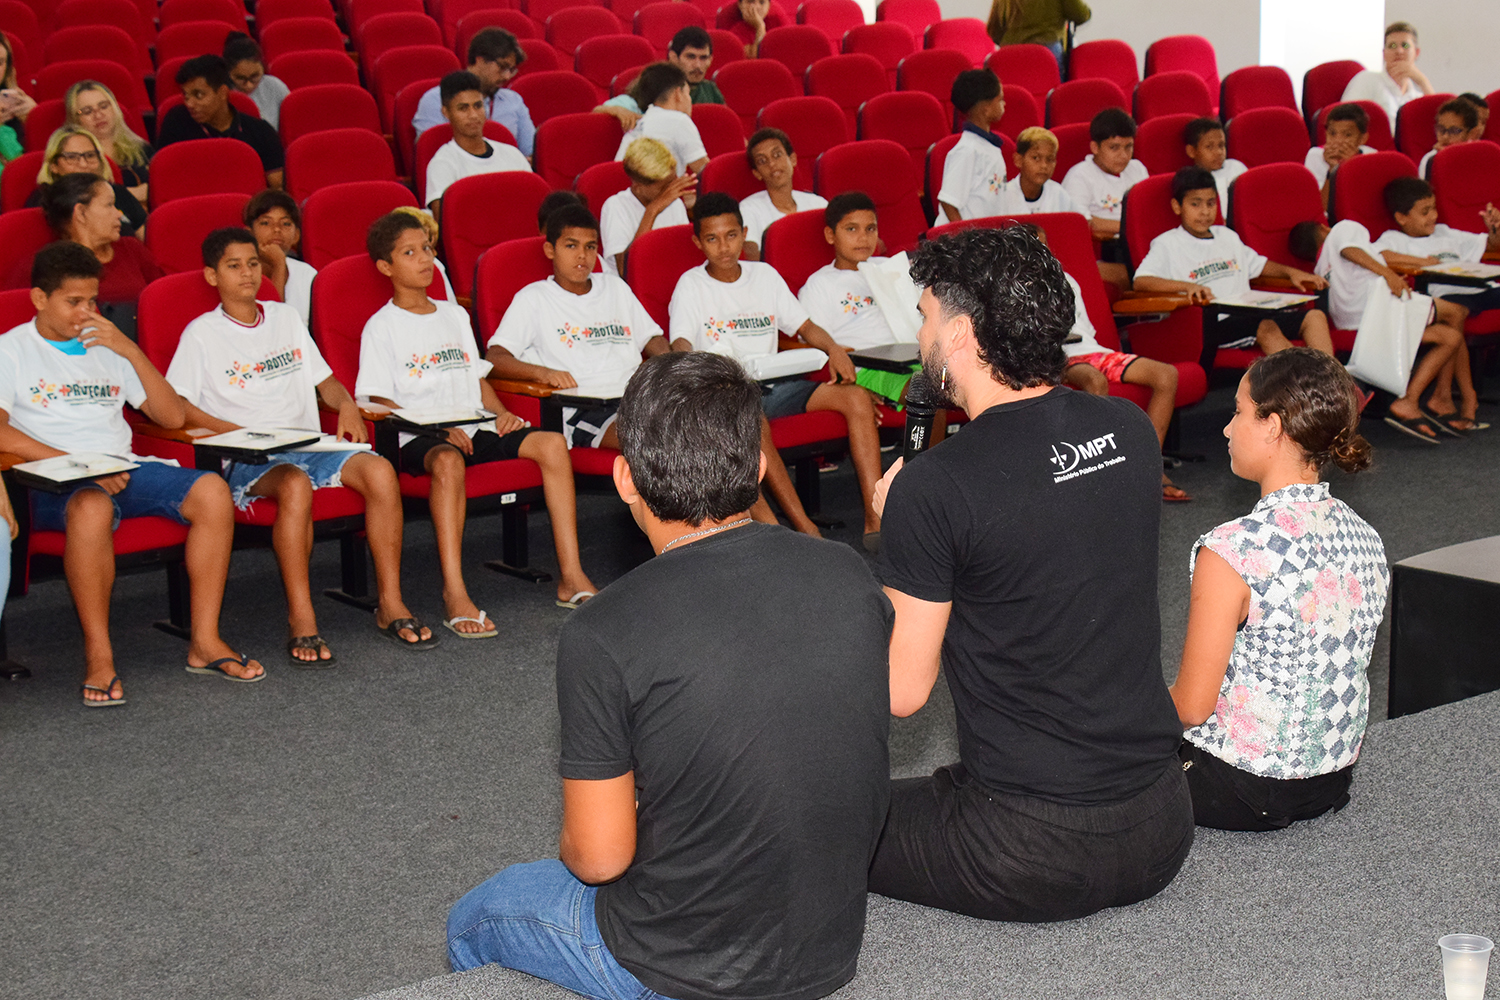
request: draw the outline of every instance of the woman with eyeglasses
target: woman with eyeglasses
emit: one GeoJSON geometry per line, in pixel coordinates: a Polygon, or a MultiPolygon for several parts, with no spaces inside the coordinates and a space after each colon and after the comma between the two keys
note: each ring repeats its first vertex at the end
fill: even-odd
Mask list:
{"type": "Polygon", "coordinates": [[[84,128],[93,134],[107,155],[119,166],[123,183],[138,202],[145,203],[148,194],[149,162],[154,153],[153,147],[130,128],[112,91],[104,84],[91,80],[85,80],[71,85],[64,98],[68,125],[84,128]]]}
{"type": "MultiPolygon", "coordinates": [[[[143,239],[147,215],[146,210],[126,186],[113,180],[113,172],[100,142],[92,132],[79,126],[62,126],[49,138],[37,184],[45,186],[64,176],[72,174],[90,174],[107,182],[113,191],[115,207],[122,218],[122,234],[143,239]]],[[[39,186],[24,203],[27,208],[42,205],[43,188],[39,186]]]]}
{"type": "MultiPolygon", "coordinates": [[[[57,239],[78,243],[92,251],[103,266],[98,293],[98,311],[131,338],[135,339],[137,302],[146,285],[164,274],[147,247],[136,238],[122,235],[122,218],[115,201],[116,185],[86,170],[60,175],[40,188],[40,204],[47,222],[57,239]]],[[[6,283],[7,288],[30,288],[32,260],[29,256],[12,270],[6,283]]]]}
{"type": "Polygon", "coordinates": [[[1356,74],[1347,85],[1340,102],[1371,101],[1384,108],[1393,130],[1400,107],[1422,96],[1436,93],[1434,86],[1417,64],[1420,53],[1417,29],[1408,22],[1400,21],[1388,25],[1384,32],[1383,70],[1366,70],[1356,74]]]}
{"type": "Polygon", "coordinates": [[[266,73],[263,53],[259,45],[246,33],[232,31],[227,37],[221,54],[229,68],[233,86],[254,101],[262,119],[274,128],[279,128],[279,107],[289,93],[289,87],[280,79],[266,73]]]}

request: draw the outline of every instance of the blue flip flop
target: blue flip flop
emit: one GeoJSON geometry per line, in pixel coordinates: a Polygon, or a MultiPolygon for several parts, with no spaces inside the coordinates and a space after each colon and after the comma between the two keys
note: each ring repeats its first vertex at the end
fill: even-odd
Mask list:
{"type": "Polygon", "coordinates": [[[240,683],[254,683],[263,680],[266,675],[264,668],[261,674],[246,678],[236,676],[225,671],[222,665],[228,663],[237,663],[243,666],[248,666],[249,655],[245,654],[239,657],[224,657],[217,659],[202,667],[195,667],[190,664],[185,667],[186,671],[192,674],[218,676],[225,680],[240,683]]]}

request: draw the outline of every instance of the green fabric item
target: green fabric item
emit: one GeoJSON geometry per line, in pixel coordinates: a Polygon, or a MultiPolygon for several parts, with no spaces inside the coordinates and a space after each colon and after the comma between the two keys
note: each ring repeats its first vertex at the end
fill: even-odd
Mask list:
{"type": "Polygon", "coordinates": [[[1091,18],[1091,8],[1082,0],[1022,0],[1020,16],[1012,22],[1003,21],[1008,4],[1006,0],[994,0],[988,23],[989,34],[999,46],[1029,43],[1046,44],[1063,43],[1066,23],[1083,24],[1091,18]]]}
{"type": "Polygon", "coordinates": [[[905,406],[899,403],[902,394],[913,373],[920,370],[920,364],[913,364],[911,372],[901,374],[870,368],[856,368],[856,383],[891,402],[899,412],[905,406]]]}
{"type": "Polygon", "coordinates": [[[722,105],[726,103],[725,99],[715,82],[706,78],[699,83],[690,87],[691,100],[693,104],[717,104],[722,105]]]}
{"type": "Polygon", "coordinates": [[[0,167],[22,155],[24,150],[13,128],[8,125],[0,125],[0,167]]]}

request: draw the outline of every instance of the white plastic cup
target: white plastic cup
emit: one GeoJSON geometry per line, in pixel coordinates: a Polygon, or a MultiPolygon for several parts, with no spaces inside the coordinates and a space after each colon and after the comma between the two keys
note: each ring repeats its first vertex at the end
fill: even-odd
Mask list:
{"type": "Polygon", "coordinates": [[[1494,943],[1489,939],[1478,935],[1466,934],[1451,934],[1440,938],[1438,942],[1442,956],[1446,996],[1447,1000],[1483,1000],[1489,959],[1494,943]]]}

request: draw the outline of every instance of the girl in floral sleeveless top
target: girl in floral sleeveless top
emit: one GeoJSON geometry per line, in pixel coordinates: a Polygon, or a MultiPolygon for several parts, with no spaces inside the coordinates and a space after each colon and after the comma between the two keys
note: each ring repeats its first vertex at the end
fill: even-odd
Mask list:
{"type": "Polygon", "coordinates": [[[1186,731],[1181,753],[1199,825],[1234,830],[1270,830],[1344,807],[1366,724],[1368,705],[1367,667],[1387,596],[1389,573],[1381,540],[1372,527],[1331,494],[1319,471],[1330,462],[1349,473],[1369,467],[1370,446],[1357,432],[1360,395],[1348,373],[1330,355],[1299,347],[1258,360],[1239,383],[1234,417],[1225,429],[1233,473],[1260,484],[1262,497],[1249,514],[1215,528],[1197,540],[1190,557],[1191,603],[1181,669],[1170,691],[1186,731]]]}

